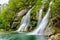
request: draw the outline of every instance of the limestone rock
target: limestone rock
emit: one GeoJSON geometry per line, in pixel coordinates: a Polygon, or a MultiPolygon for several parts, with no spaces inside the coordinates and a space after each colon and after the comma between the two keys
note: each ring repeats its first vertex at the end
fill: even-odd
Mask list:
{"type": "Polygon", "coordinates": [[[19,17],[25,14],[28,10],[29,9],[25,9],[23,10],[16,14],[19,14],[17,16],[19,17]]]}
{"type": "Polygon", "coordinates": [[[53,35],[47,40],[55,40],[54,35],[53,35]]]}
{"type": "Polygon", "coordinates": [[[12,28],[16,27],[18,23],[19,22],[13,22],[12,28]]]}
{"type": "Polygon", "coordinates": [[[24,15],[28,10],[29,9],[25,9],[21,10],[18,14],[17,12],[17,16],[14,20],[12,24],[12,27],[10,28],[16,28],[18,24],[20,18],[21,21],[20,17],[24,15]]]}
{"type": "Polygon", "coordinates": [[[48,40],[60,40],[60,33],[55,35],[54,35],[49,38],[48,40]]]}
{"type": "Polygon", "coordinates": [[[48,36],[52,35],[53,33],[54,35],[55,30],[50,27],[47,27],[45,33],[44,34],[48,36]]]}

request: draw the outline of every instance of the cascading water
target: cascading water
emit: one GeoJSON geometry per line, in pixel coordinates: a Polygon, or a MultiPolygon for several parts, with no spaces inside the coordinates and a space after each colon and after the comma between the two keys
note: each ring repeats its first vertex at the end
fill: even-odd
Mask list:
{"type": "Polygon", "coordinates": [[[42,19],[42,14],[44,6],[43,4],[42,7],[37,14],[38,17],[37,28],[40,23],[41,23],[42,19]]]}
{"type": "Polygon", "coordinates": [[[17,29],[18,33],[20,31],[26,31],[27,28],[30,22],[30,11],[33,9],[30,9],[27,13],[22,19],[21,24],[18,30],[17,29]]]}
{"type": "Polygon", "coordinates": [[[30,35],[45,35],[43,34],[45,29],[47,26],[50,13],[52,2],[52,0],[49,5],[49,6],[48,10],[46,14],[42,20],[40,24],[37,29],[36,29],[32,32],[27,34],[30,35]]]}
{"type": "Polygon", "coordinates": [[[42,0],[42,5],[38,12],[37,13],[38,22],[37,23],[37,27],[38,27],[42,20],[42,13],[44,8],[45,0],[42,0]]]}
{"type": "MultiPolygon", "coordinates": [[[[0,40],[47,40],[47,38],[44,37],[43,33],[44,33],[44,31],[47,26],[49,17],[51,15],[49,14],[51,9],[52,1],[50,2],[48,10],[45,16],[44,16],[44,18],[42,18],[43,7],[44,8],[44,6],[41,7],[41,9],[39,10],[39,13],[38,13],[38,23],[37,23],[37,29],[34,30],[33,32],[31,32],[31,34],[30,33],[26,33],[29,34],[29,36],[26,35],[24,33],[14,33],[14,32],[13,33],[10,32],[10,33],[6,33],[6,32],[5,33],[0,33],[0,40]],[[40,34],[42,34],[40,35],[40,34]],[[30,36],[31,35],[31,36],[30,36]]],[[[30,11],[31,11],[31,9],[28,11],[28,13],[22,18],[21,24],[18,30],[17,30],[19,32],[19,31],[23,31],[27,29],[27,27],[29,26],[29,22],[30,22],[30,11]]]]}

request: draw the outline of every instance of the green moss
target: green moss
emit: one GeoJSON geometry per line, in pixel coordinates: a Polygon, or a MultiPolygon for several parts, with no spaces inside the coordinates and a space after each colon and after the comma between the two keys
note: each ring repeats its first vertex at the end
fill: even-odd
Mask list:
{"type": "Polygon", "coordinates": [[[60,4],[60,0],[56,1],[58,0],[53,0],[53,2],[51,12],[51,16],[49,24],[50,22],[50,26],[48,27],[52,27],[55,31],[56,35],[58,33],[60,33],[60,6],[59,8],[60,4]]]}
{"type": "MultiPolygon", "coordinates": [[[[0,30],[2,28],[7,29],[11,28],[11,25],[16,16],[18,12],[24,9],[29,8],[31,7],[29,6],[33,6],[36,0],[9,0],[9,1],[8,5],[4,8],[2,10],[0,14],[0,30]]],[[[21,21],[21,18],[20,19],[21,21]]]]}
{"type": "Polygon", "coordinates": [[[46,14],[47,10],[49,4],[50,0],[49,1],[47,0],[42,0],[44,1],[40,0],[37,0],[37,1],[33,7],[34,7],[32,10],[30,14],[31,15],[30,18],[30,22],[31,20],[29,27],[28,26],[28,31],[31,31],[35,29],[37,25],[38,18],[37,17],[37,11],[41,9],[39,8],[41,8],[43,3],[41,2],[45,2],[44,6],[43,15],[44,16],[46,14]]]}
{"type": "Polygon", "coordinates": [[[58,0],[53,0],[52,8],[51,12],[51,16],[52,18],[58,15],[60,15],[60,0],[56,1],[58,0]]]}

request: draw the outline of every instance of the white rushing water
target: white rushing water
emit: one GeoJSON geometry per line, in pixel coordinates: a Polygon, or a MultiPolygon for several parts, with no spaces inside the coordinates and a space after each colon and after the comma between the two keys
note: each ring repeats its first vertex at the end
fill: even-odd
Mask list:
{"type": "Polygon", "coordinates": [[[9,0],[0,0],[0,12],[2,9],[3,8],[8,4],[9,0]]]}
{"type": "Polygon", "coordinates": [[[44,7],[44,3],[37,14],[38,19],[37,26],[38,27],[42,20],[42,14],[44,7]]]}
{"type": "Polygon", "coordinates": [[[40,24],[42,20],[42,15],[44,7],[44,5],[46,2],[45,1],[47,0],[42,0],[42,2],[41,0],[42,4],[41,8],[40,8],[38,13],[37,14],[38,19],[37,26],[37,28],[40,24]]]}
{"type": "Polygon", "coordinates": [[[37,27],[33,32],[27,34],[30,35],[45,35],[43,34],[46,27],[47,27],[48,21],[50,14],[51,7],[52,3],[52,0],[49,4],[49,6],[48,10],[46,14],[42,20],[39,26],[38,25],[38,29],[37,27]]]}
{"type": "Polygon", "coordinates": [[[8,1],[10,0],[0,0],[0,4],[8,4],[8,1]]]}
{"type": "Polygon", "coordinates": [[[30,20],[30,11],[33,9],[30,9],[25,16],[23,16],[20,27],[19,28],[17,31],[19,32],[20,31],[26,31],[27,27],[29,26],[30,20]]]}

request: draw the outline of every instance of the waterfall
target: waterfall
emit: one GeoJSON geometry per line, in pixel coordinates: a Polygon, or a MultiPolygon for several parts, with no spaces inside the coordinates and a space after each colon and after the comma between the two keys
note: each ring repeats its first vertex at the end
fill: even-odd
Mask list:
{"type": "Polygon", "coordinates": [[[9,0],[0,0],[0,4],[8,4],[9,0]]]}
{"type": "Polygon", "coordinates": [[[25,16],[23,16],[20,27],[19,28],[17,31],[19,32],[20,31],[26,31],[27,27],[29,26],[30,20],[30,11],[33,9],[30,9],[25,16]]]}
{"type": "Polygon", "coordinates": [[[42,6],[38,13],[37,14],[38,19],[37,26],[37,28],[39,24],[40,24],[42,20],[42,14],[44,6],[43,4],[42,6]]]}
{"type": "Polygon", "coordinates": [[[42,20],[39,26],[38,25],[38,29],[37,27],[33,32],[27,34],[30,35],[43,35],[45,28],[47,27],[48,21],[50,14],[51,7],[52,3],[52,0],[49,4],[49,6],[48,10],[46,14],[42,20]]]}

